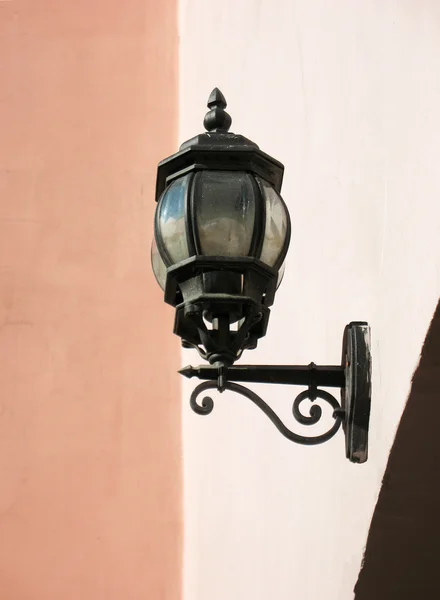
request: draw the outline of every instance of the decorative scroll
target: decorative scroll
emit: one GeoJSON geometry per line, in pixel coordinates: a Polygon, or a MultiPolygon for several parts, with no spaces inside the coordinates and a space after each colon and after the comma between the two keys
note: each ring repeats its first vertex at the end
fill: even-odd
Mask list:
{"type": "MultiPolygon", "coordinates": [[[[302,436],[288,429],[271,407],[257,394],[242,385],[226,381],[222,389],[235,392],[249,399],[265,413],[282,435],[293,442],[304,445],[316,445],[326,442],[336,434],[340,427],[344,414],[339,403],[330,393],[317,389],[313,391],[314,398],[320,398],[330,405],[333,409],[334,424],[326,433],[313,437],[302,436]]],[[[307,399],[311,400],[311,391],[307,390],[300,393],[294,401],[292,409],[293,415],[297,422],[303,425],[316,425],[322,417],[322,407],[314,404],[310,407],[309,415],[305,415],[299,410],[302,402],[307,399]]],[[[199,404],[198,400],[199,396],[208,389],[218,389],[218,382],[208,381],[197,385],[190,397],[190,406],[198,415],[207,415],[211,413],[214,407],[214,402],[210,396],[204,396],[199,404]]]]}

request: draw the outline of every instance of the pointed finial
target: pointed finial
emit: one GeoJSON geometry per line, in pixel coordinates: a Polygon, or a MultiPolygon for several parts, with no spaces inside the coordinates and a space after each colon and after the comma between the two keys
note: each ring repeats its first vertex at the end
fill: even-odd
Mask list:
{"type": "Polygon", "coordinates": [[[194,373],[195,369],[191,366],[189,365],[183,368],[178,371],[179,373],[180,374],[188,378],[190,378],[194,376],[194,373]]]}
{"type": "Polygon", "coordinates": [[[213,131],[227,132],[231,126],[232,120],[229,114],[225,110],[227,103],[225,98],[221,91],[217,88],[214,88],[209,97],[207,105],[211,110],[205,115],[204,122],[205,129],[210,132],[213,131]]]}

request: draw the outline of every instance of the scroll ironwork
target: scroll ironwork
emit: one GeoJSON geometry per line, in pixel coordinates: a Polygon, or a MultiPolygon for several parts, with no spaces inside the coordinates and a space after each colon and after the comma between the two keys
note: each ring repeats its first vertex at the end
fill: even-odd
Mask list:
{"type": "MultiPolygon", "coordinates": [[[[293,403],[292,412],[296,421],[302,425],[315,425],[321,420],[323,412],[321,406],[313,403],[307,416],[300,411],[300,404],[307,399],[314,402],[317,397],[329,404],[333,411],[334,422],[331,428],[326,432],[317,436],[306,436],[300,435],[290,430],[267,403],[256,393],[242,385],[231,382],[225,382],[220,391],[228,390],[239,394],[247,398],[263,411],[283,436],[293,442],[304,445],[315,445],[323,443],[331,439],[338,431],[344,417],[344,412],[336,398],[324,390],[316,389],[312,391],[308,389],[298,394],[293,403]]],[[[207,415],[211,413],[214,407],[214,402],[210,395],[205,395],[199,403],[199,396],[209,389],[218,389],[218,383],[213,381],[199,383],[193,391],[190,398],[190,406],[198,415],[207,415]]]]}

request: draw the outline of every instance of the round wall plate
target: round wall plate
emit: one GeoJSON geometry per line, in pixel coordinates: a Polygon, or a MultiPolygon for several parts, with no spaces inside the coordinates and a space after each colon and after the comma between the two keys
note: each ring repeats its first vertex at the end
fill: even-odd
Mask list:
{"type": "Polygon", "coordinates": [[[368,439],[371,398],[371,351],[370,328],[367,322],[352,322],[344,329],[342,365],[345,369],[345,387],[341,391],[342,408],[345,412],[345,418],[343,425],[346,443],[346,456],[352,463],[366,463],[368,456],[368,439]]]}

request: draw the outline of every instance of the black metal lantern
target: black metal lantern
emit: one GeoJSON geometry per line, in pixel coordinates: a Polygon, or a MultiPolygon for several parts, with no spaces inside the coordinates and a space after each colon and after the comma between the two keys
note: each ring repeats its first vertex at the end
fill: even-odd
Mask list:
{"type": "Polygon", "coordinates": [[[291,230],[289,212],[280,194],[284,168],[282,164],[260,150],[255,143],[240,135],[230,133],[231,119],[225,109],[227,104],[223,94],[215,87],[208,100],[209,111],[204,118],[205,132],[182,144],[180,151],[159,163],[156,192],[155,237],[152,248],[152,265],[157,281],[165,291],[165,301],[176,308],[174,332],[181,337],[183,346],[196,349],[213,367],[185,368],[181,374],[217,381],[199,384],[191,398],[191,405],[198,414],[208,414],[213,408],[212,400],[206,397],[200,406],[196,401],[197,394],[209,388],[231,389],[249,398],[263,410],[286,437],[300,443],[320,443],[333,436],[342,423],[346,432],[347,456],[356,463],[366,461],[368,424],[370,405],[370,366],[369,329],[367,323],[351,323],[344,334],[343,364],[339,367],[316,367],[313,363],[306,367],[281,367],[233,366],[244,350],[255,348],[259,339],[265,335],[276,290],[282,279],[291,230]],[[308,384],[308,391],[300,394],[294,404],[294,417],[302,424],[314,424],[321,418],[321,408],[315,404],[308,417],[298,411],[301,400],[321,398],[333,406],[335,423],[328,433],[314,438],[306,438],[289,431],[271,409],[255,393],[230,381],[308,384]],[[342,388],[342,404],[325,391],[317,389],[317,385],[342,388]],[[355,368],[353,351],[359,363],[355,368]]]}
{"type": "Polygon", "coordinates": [[[165,291],[165,301],[176,307],[175,333],[181,337],[184,345],[195,348],[212,364],[232,365],[246,348],[255,348],[258,338],[265,336],[271,304],[283,274],[283,265],[290,239],[290,222],[288,210],[279,193],[284,169],[280,163],[259,150],[258,146],[242,136],[228,132],[232,118],[225,112],[226,102],[221,92],[215,88],[208,101],[209,110],[204,121],[207,132],[184,143],[178,153],[160,163],[158,171],[157,196],[158,203],[155,220],[155,241],[152,252],[153,268],[158,281],[165,291]]]}

